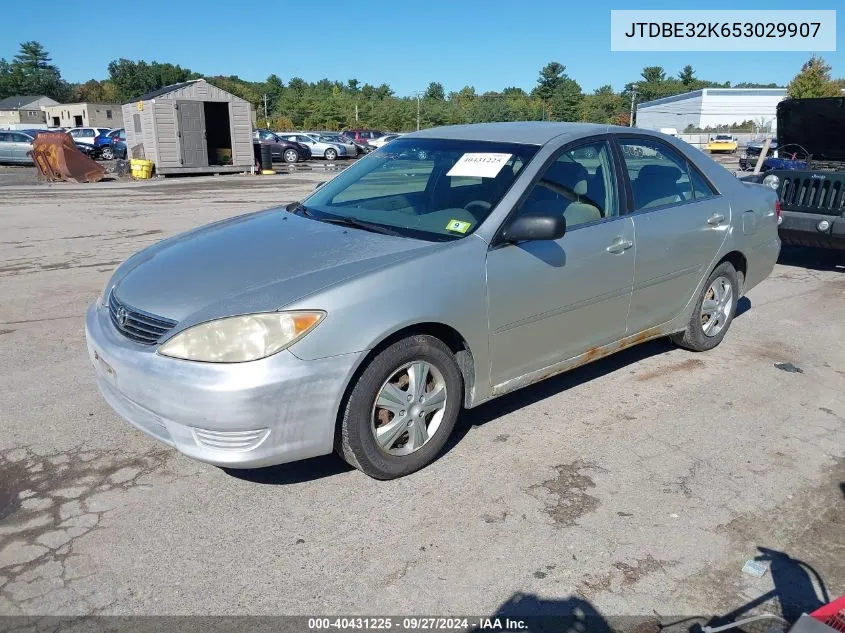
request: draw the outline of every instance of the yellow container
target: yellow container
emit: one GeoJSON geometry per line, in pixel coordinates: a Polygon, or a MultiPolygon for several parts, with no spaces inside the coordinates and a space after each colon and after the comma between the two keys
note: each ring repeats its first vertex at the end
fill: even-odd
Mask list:
{"type": "Polygon", "coordinates": [[[153,165],[153,161],[144,159],[131,159],[130,164],[133,177],[137,179],[147,179],[151,178],[153,165]]]}

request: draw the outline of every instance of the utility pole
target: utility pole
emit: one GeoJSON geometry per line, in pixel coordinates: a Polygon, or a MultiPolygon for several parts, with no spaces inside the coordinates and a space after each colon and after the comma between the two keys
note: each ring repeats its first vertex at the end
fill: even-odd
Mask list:
{"type": "Polygon", "coordinates": [[[417,99],[417,121],[416,126],[418,132],[420,129],[420,94],[419,91],[416,95],[417,99]]]}
{"type": "Polygon", "coordinates": [[[356,102],[355,107],[355,117],[356,125],[359,121],[359,112],[358,105],[356,102]]]}
{"type": "Polygon", "coordinates": [[[629,123],[629,127],[633,127],[634,123],[634,108],[636,96],[637,92],[636,92],[638,85],[634,84],[631,89],[631,102],[629,123]]]}
{"type": "Polygon", "coordinates": [[[264,93],[263,98],[264,106],[265,126],[269,128],[268,109],[268,95],[264,93]]]}

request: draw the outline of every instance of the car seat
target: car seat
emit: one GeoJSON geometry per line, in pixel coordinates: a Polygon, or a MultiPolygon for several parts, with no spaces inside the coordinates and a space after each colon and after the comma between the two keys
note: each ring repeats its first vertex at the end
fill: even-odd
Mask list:
{"type": "Polygon", "coordinates": [[[677,167],[670,165],[662,165],[650,164],[642,167],[632,185],[636,207],[640,209],[675,203],[683,201],[677,184],[682,175],[682,171],[677,167]]]}

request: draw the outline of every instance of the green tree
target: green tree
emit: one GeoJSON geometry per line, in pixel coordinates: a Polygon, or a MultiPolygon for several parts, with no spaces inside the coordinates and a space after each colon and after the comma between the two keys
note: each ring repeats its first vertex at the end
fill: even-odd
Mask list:
{"type": "Polygon", "coordinates": [[[678,77],[681,83],[685,86],[690,86],[695,80],[695,73],[693,68],[691,65],[687,65],[678,73],[678,77]]]}
{"type": "Polygon", "coordinates": [[[68,99],[71,93],[71,87],[62,78],[58,68],[52,64],[48,53],[40,43],[35,41],[28,41],[20,44],[19,52],[10,63],[0,59],[0,90],[5,97],[16,94],[45,95],[60,101],[64,101],[68,99]]]}
{"type": "Polygon", "coordinates": [[[425,92],[424,97],[425,99],[430,100],[445,101],[445,92],[443,87],[441,83],[435,82],[430,82],[425,92]]]}
{"type": "Polygon", "coordinates": [[[801,70],[790,82],[787,87],[787,94],[789,98],[813,98],[839,96],[841,93],[839,85],[831,79],[831,67],[820,57],[813,56],[803,65],[801,70]]]}
{"type": "Polygon", "coordinates": [[[554,60],[545,66],[540,70],[539,77],[537,81],[537,85],[534,91],[537,96],[544,100],[549,100],[562,83],[566,77],[565,71],[567,67],[554,60]]]}
{"type": "Polygon", "coordinates": [[[643,69],[641,75],[645,82],[658,84],[666,80],[666,74],[664,68],[660,66],[648,66],[643,69]]]}

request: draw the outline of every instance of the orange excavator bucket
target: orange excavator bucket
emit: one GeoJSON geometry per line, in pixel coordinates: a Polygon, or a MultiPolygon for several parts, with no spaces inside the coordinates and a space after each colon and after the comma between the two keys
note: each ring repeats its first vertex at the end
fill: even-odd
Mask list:
{"type": "Polygon", "coordinates": [[[106,169],[77,149],[69,135],[62,132],[57,133],[45,133],[37,135],[32,144],[32,149],[29,153],[42,175],[49,181],[99,182],[106,174],[106,169]]]}

